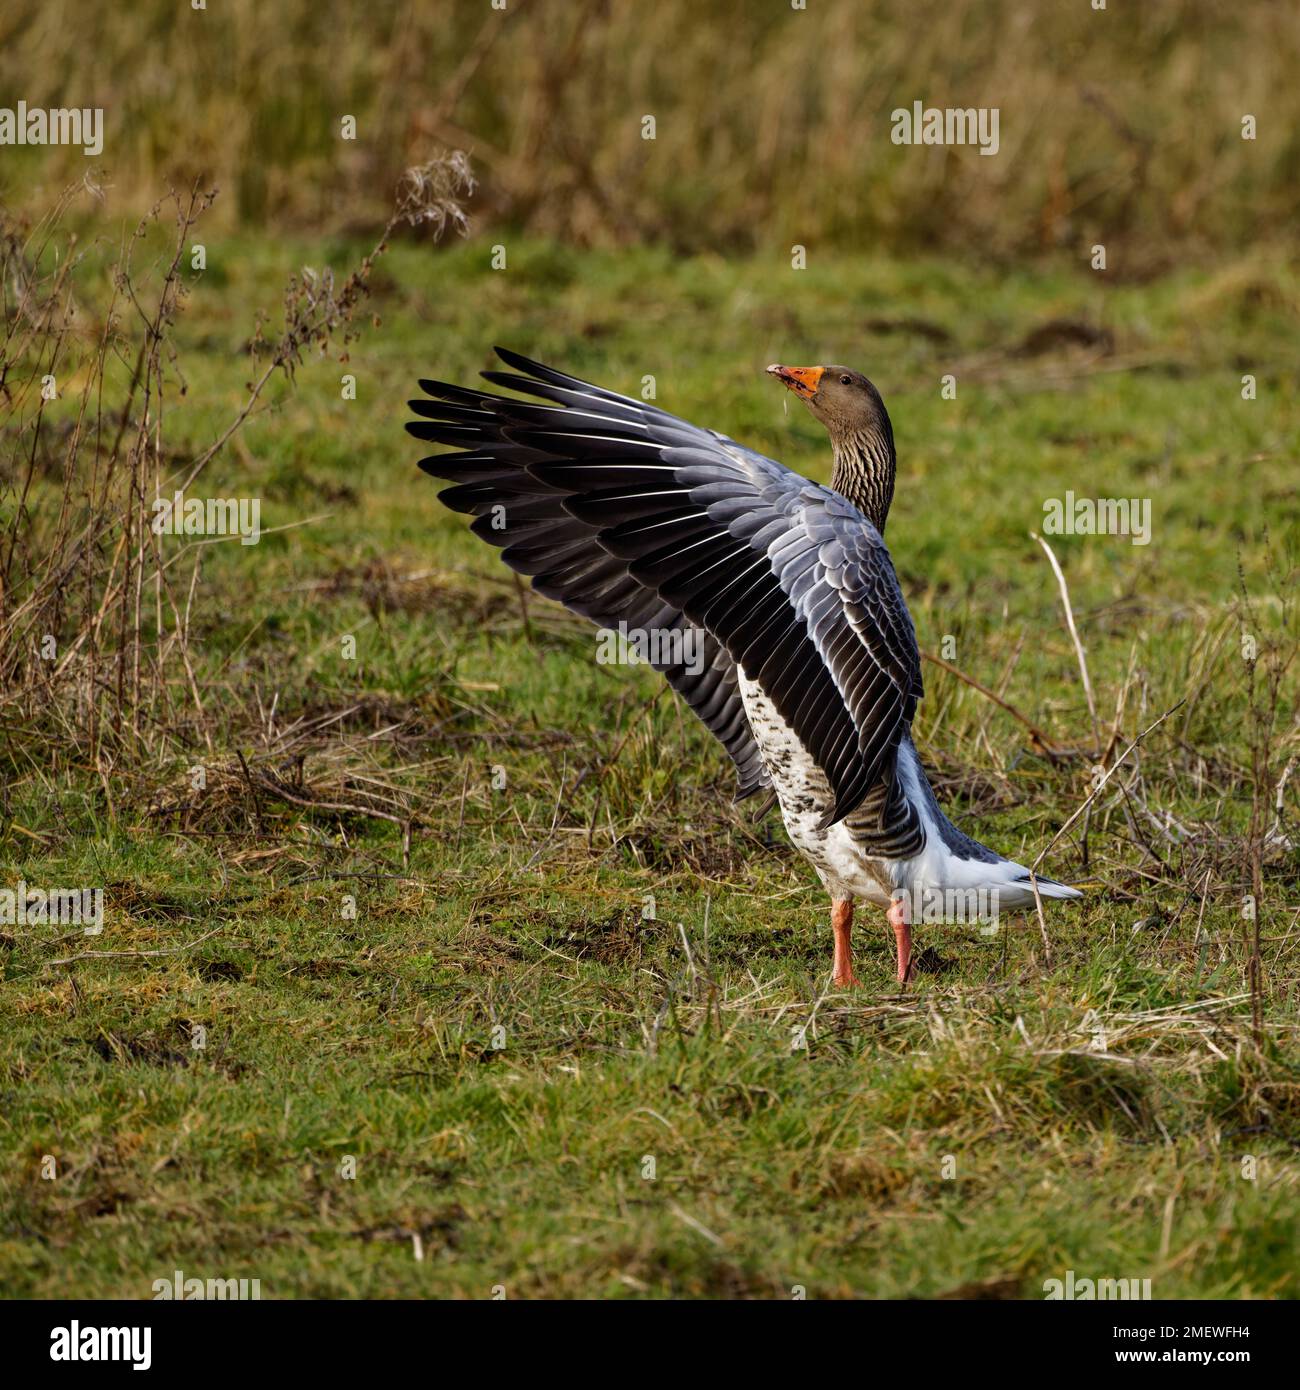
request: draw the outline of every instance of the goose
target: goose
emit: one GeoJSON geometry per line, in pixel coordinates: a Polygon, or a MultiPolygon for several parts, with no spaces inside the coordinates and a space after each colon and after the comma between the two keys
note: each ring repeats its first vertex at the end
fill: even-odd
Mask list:
{"type": "MultiPolygon", "coordinates": [[[[765,370],[803,403],[829,435],[834,465],[829,486],[819,485],[725,435],[502,348],[494,351],[511,372],[484,371],[484,380],[534,400],[424,379],[407,430],[419,440],[454,448],[420,460],[423,471],[453,485],[438,494],[449,509],[475,517],[470,528],[540,593],[605,628],[688,638],[651,644],[651,663],[720,742],[736,768],[738,801],[760,792],[775,796],[791,842],[813,866],[831,900],[832,984],[855,987],[851,932],[856,901],[883,908],[894,935],[900,985],[915,977],[912,925],[974,902],[986,916],[1030,907],[1036,902],[1031,871],[968,837],[947,818],[937,802],[909,732],[924,687],[914,626],[884,540],[897,469],[892,426],[881,395],[869,379],[850,367],[771,365],[765,370]]],[[[1037,876],[1041,899],[1078,898],[1079,889],[1037,876]]]]}

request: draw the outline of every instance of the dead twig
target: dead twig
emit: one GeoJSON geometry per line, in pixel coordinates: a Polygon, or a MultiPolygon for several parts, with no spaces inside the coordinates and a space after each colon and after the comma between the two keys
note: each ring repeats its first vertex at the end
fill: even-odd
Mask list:
{"type": "Polygon", "coordinates": [[[1051,958],[1050,945],[1036,871],[1047,855],[1075,821],[1088,810],[1117,770],[1150,733],[1162,724],[1186,702],[1186,696],[1141,731],[1109,769],[1105,770],[1085,800],[1067,820],[1035,859],[1028,870],[1047,959],[1051,958]]]}
{"type": "Polygon", "coordinates": [[[153,949],[132,949],[108,951],[88,951],[50,961],[44,962],[42,969],[69,965],[83,960],[98,959],[159,957],[176,954],[189,950],[223,930],[224,926],[219,926],[187,943],[178,946],[153,949]]]}
{"type": "Polygon", "coordinates": [[[998,695],[992,690],[944,659],[923,651],[922,657],[974,689],[1008,713],[1026,728],[1041,752],[1050,759],[1059,760],[1069,756],[1068,751],[1053,743],[1043,731],[1016,708],[998,695]]]}
{"type": "Polygon", "coordinates": [[[1066,580],[1052,549],[1045,540],[1036,533],[1030,532],[1031,536],[1042,548],[1047,556],[1056,577],[1060,591],[1068,629],[1075,648],[1093,730],[1095,755],[1100,756],[1101,740],[1095,702],[1083,646],[1076,627],[1066,580]]]}

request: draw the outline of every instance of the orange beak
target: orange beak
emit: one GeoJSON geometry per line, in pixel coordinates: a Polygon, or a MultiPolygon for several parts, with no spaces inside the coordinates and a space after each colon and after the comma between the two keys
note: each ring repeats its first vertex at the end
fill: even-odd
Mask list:
{"type": "Polygon", "coordinates": [[[789,367],[778,364],[771,364],[766,370],[802,399],[808,400],[816,395],[821,377],[825,369],[821,367],[789,367]]]}

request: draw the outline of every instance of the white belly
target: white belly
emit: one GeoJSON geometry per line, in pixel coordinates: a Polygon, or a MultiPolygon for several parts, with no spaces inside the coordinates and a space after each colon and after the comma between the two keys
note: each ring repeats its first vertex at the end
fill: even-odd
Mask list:
{"type": "Polygon", "coordinates": [[[737,672],[740,693],[756,743],[770,775],[787,831],[796,848],[810,861],[833,897],[859,897],[887,906],[896,873],[887,862],[866,857],[842,822],[823,831],[817,826],[834,801],[828,780],[787,726],[769,698],[740,668],[737,672]]]}
{"type": "MultiPolygon", "coordinates": [[[[739,688],[750,726],[770,776],[791,841],[812,864],[833,898],[858,897],[884,906],[900,891],[927,913],[936,901],[946,904],[948,892],[984,891],[989,905],[974,905],[979,914],[1026,908],[1035,902],[1022,865],[998,856],[979,857],[952,853],[945,840],[945,830],[951,835],[952,826],[936,813],[921,784],[925,772],[907,739],[900,746],[898,767],[907,800],[919,809],[925,834],[921,850],[909,859],[874,858],[843,822],[822,830],[817,827],[834,800],[827,778],[794,736],[764,692],[738,668],[739,688]]],[[[1048,881],[1039,887],[1044,898],[1080,896],[1076,890],[1048,881]]]]}

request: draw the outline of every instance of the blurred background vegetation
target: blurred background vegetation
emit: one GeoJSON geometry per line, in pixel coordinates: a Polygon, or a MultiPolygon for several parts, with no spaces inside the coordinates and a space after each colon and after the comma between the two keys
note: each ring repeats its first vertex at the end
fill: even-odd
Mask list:
{"type": "MultiPolygon", "coordinates": [[[[1083,257],[1094,240],[1108,243],[1111,274],[1132,278],[1290,238],[1300,206],[1300,6],[1180,0],[1092,8],[1091,0],[893,0],[869,4],[816,0],[797,11],[786,1],[511,0],[499,11],[486,0],[374,0],[367,4],[221,0],[198,12],[179,0],[140,0],[128,7],[47,1],[8,7],[0,21],[0,87],[14,103],[104,107],[107,138],[100,165],[117,206],[147,206],[169,180],[187,187],[197,176],[221,186],[215,219],[281,230],[355,232],[383,223],[399,173],[440,146],[466,149],[480,178],[474,223],[591,245],[652,241],[679,251],[754,251],[800,243],[844,252],[954,250],[994,261],[1060,251],[1083,257]],[[918,100],[933,106],[997,106],[1001,112],[1001,152],[892,145],[889,112],[918,100]],[[343,116],[356,117],[356,141],[340,138],[343,116]],[[1256,117],[1257,139],[1242,140],[1242,116],[1256,117]],[[642,139],[642,116],[656,117],[656,140],[642,139]]],[[[0,164],[0,199],[13,203],[37,181],[54,190],[92,165],[79,149],[5,149],[0,164]]]]}

